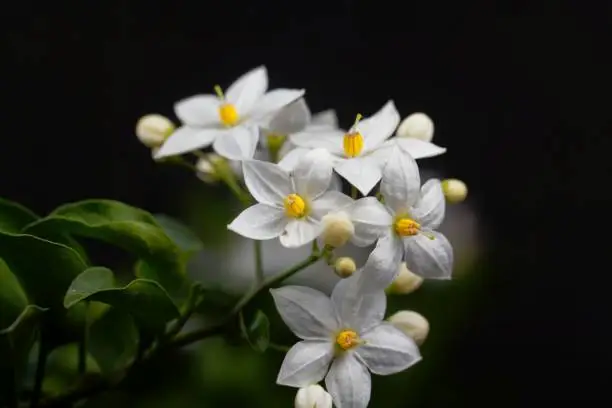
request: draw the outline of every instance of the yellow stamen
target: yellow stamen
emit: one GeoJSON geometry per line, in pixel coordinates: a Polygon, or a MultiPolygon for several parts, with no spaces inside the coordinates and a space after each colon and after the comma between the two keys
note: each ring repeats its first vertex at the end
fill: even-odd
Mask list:
{"type": "Polygon", "coordinates": [[[354,347],[358,346],[362,343],[358,335],[355,331],[348,329],[349,330],[344,330],[339,333],[336,338],[336,344],[343,350],[347,350],[354,347]]]}
{"type": "Polygon", "coordinates": [[[284,200],[284,205],[286,214],[291,217],[296,218],[300,218],[306,215],[307,211],[307,207],[305,202],[303,198],[296,194],[289,194],[284,200]]]}
{"type": "MultiPolygon", "coordinates": [[[[234,105],[229,103],[223,102],[219,108],[219,114],[220,120],[224,125],[229,126],[234,126],[240,119],[237,111],[234,105]]],[[[223,91],[219,85],[215,85],[214,88],[216,94],[221,101],[225,101],[225,97],[223,91]]]]}
{"type": "Polygon", "coordinates": [[[363,149],[364,145],[364,140],[362,135],[357,129],[357,125],[362,118],[362,114],[357,114],[353,127],[349,131],[343,138],[343,146],[346,157],[352,158],[359,155],[363,149]]]}
{"type": "Polygon", "coordinates": [[[420,231],[420,224],[410,218],[404,217],[396,220],[394,227],[396,233],[400,236],[404,237],[417,235],[420,231]]]}

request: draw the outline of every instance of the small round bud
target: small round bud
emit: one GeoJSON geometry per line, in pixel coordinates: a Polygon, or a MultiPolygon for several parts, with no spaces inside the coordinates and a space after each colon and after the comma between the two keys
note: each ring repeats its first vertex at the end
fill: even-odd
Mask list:
{"type": "Polygon", "coordinates": [[[320,385],[315,384],[305,387],[299,389],[296,395],[294,408],[332,408],[332,396],[324,390],[320,385]]]}
{"type": "Polygon", "coordinates": [[[388,286],[387,292],[391,294],[408,294],[418,289],[421,285],[423,281],[423,278],[411,272],[407,267],[406,263],[402,262],[399,267],[400,269],[398,275],[389,287],[388,286]]]}
{"type": "Polygon", "coordinates": [[[210,153],[198,159],[196,163],[196,174],[199,179],[207,183],[211,184],[215,184],[220,180],[218,172],[220,167],[224,165],[225,159],[218,155],[213,153],[210,153]]]}
{"type": "Polygon", "coordinates": [[[419,313],[412,311],[403,310],[396,313],[387,319],[388,321],[396,327],[414,340],[417,345],[422,345],[428,336],[430,326],[428,321],[419,313]]]}
{"type": "Polygon", "coordinates": [[[354,273],[357,268],[355,262],[352,258],[348,257],[340,257],[335,261],[334,266],[334,270],[337,275],[342,278],[346,278],[350,276],[354,273]]]}
{"type": "Polygon", "coordinates": [[[327,214],[322,218],[323,228],[322,237],[324,244],[334,248],[342,247],[354,234],[354,226],[347,213],[341,211],[327,214]]]}
{"type": "Polygon", "coordinates": [[[442,188],[445,196],[448,202],[453,203],[458,203],[463,201],[466,199],[468,191],[467,186],[464,182],[458,179],[446,179],[442,181],[442,188]]]}
{"type": "Polygon", "coordinates": [[[139,119],[136,125],[136,134],[139,140],[146,146],[152,148],[156,148],[161,146],[167,138],[175,129],[174,124],[167,117],[157,114],[150,114],[144,116],[139,119]]]}
{"type": "Polygon", "coordinates": [[[404,119],[400,124],[396,132],[398,137],[414,138],[429,142],[433,139],[434,125],[430,117],[423,113],[413,113],[404,119]]]}

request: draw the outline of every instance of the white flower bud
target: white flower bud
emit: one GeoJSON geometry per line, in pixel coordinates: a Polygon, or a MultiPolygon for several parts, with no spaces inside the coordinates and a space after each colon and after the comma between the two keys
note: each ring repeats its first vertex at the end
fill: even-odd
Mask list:
{"type": "Polygon", "coordinates": [[[167,117],[157,114],[150,114],[144,116],[139,119],[136,125],[136,134],[139,140],[146,146],[152,148],[160,147],[171,133],[175,130],[174,124],[167,117]]]}
{"type": "Polygon", "coordinates": [[[327,214],[322,218],[323,230],[321,236],[325,245],[328,245],[334,248],[342,247],[354,234],[354,226],[348,214],[342,211],[327,214]]]}
{"type": "Polygon", "coordinates": [[[316,384],[305,387],[299,389],[295,399],[295,408],[332,408],[332,396],[324,390],[321,386],[316,384]]]}
{"type": "Polygon", "coordinates": [[[428,336],[430,326],[428,321],[419,313],[412,311],[402,310],[404,311],[399,311],[387,319],[391,324],[413,339],[417,345],[422,345],[428,336]]]}
{"type": "Polygon", "coordinates": [[[445,196],[447,200],[451,203],[458,203],[463,201],[466,199],[468,191],[467,190],[467,185],[462,181],[458,179],[446,179],[442,181],[442,188],[445,196]]]}
{"type": "Polygon", "coordinates": [[[198,178],[203,181],[210,184],[215,184],[220,180],[218,172],[220,168],[223,168],[225,162],[224,158],[214,153],[209,153],[204,156],[199,158],[196,163],[196,173],[198,178]]]}
{"type": "Polygon", "coordinates": [[[396,133],[398,137],[414,138],[429,142],[433,139],[434,125],[430,117],[423,113],[413,113],[404,119],[399,126],[396,133]]]}
{"type": "Polygon", "coordinates": [[[386,292],[393,294],[408,294],[418,289],[421,285],[423,281],[423,278],[411,272],[407,267],[406,262],[401,262],[400,267],[399,274],[388,288],[386,292]]]}
{"type": "Polygon", "coordinates": [[[354,260],[350,257],[340,257],[335,261],[334,266],[334,270],[337,275],[342,278],[346,278],[350,276],[354,273],[357,268],[354,260]]]}

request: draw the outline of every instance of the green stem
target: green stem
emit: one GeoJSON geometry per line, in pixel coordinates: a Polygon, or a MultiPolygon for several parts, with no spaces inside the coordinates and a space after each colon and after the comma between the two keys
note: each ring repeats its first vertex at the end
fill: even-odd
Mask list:
{"type": "Polygon", "coordinates": [[[192,285],[187,299],[182,309],[180,316],[170,328],[164,337],[162,342],[166,342],[171,339],[179,333],[182,329],[186,323],[193,314],[201,298],[201,288],[200,284],[196,284],[192,285]]]}
{"type": "Polygon", "coordinates": [[[46,364],[48,353],[46,342],[46,334],[41,332],[38,352],[36,369],[35,374],[35,381],[30,402],[30,408],[37,408],[42,394],[42,389],[45,372],[46,364]]]}
{"type": "Polygon", "coordinates": [[[255,284],[258,285],[264,280],[263,262],[262,255],[262,242],[259,240],[254,240],[255,264],[255,284]]]}
{"type": "Polygon", "coordinates": [[[351,186],[351,196],[353,199],[357,199],[358,197],[358,191],[356,187],[355,186],[351,186]]]}
{"type": "Polygon", "coordinates": [[[268,349],[285,353],[289,351],[290,349],[290,347],[273,343],[269,343],[268,348],[268,349]]]}

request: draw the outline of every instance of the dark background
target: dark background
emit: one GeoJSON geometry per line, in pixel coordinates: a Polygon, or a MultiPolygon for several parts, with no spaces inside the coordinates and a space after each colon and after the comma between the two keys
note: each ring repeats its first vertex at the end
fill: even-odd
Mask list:
{"type": "Polygon", "coordinates": [[[2,147],[0,151],[0,194],[44,214],[63,202],[95,197],[114,198],[155,212],[180,213],[176,194],[187,187],[186,177],[173,170],[160,170],[133,134],[134,124],[141,115],[155,111],[172,117],[172,103],[194,93],[211,92],[215,83],[226,86],[240,74],[263,63],[268,67],[271,87],[304,87],[313,111],[335,107],[344,123],[358,112],[373,112],[391,97],[402,114],[424,110],[436,121],[436,142],[450,151],[431,163],[443,173],[466,181],[487,231],[488,273],[480,283],[478,307],[472,309],[469,324],[456,334],[450,358],[443,363],[437,384],[427,386],[420,406],[526,406],[530,403],[578,402],[590,407],[607,393],[610,362],[608,263],[591,265],[607,235],[598,224],[608,216],[595,208],[608,198],[610,171],[603,144],[612,129],[610,118],[610,43],[611,5],[526,2],[393,2],[321,1],[299,2],[265,0],[246,2],[175,1],[168,5],[152,2],[21,2],[3,9],[2,98],[2,147]],[[440,399],[435,395],[450,387],[454,390],[452,398],[440,399]]]}

